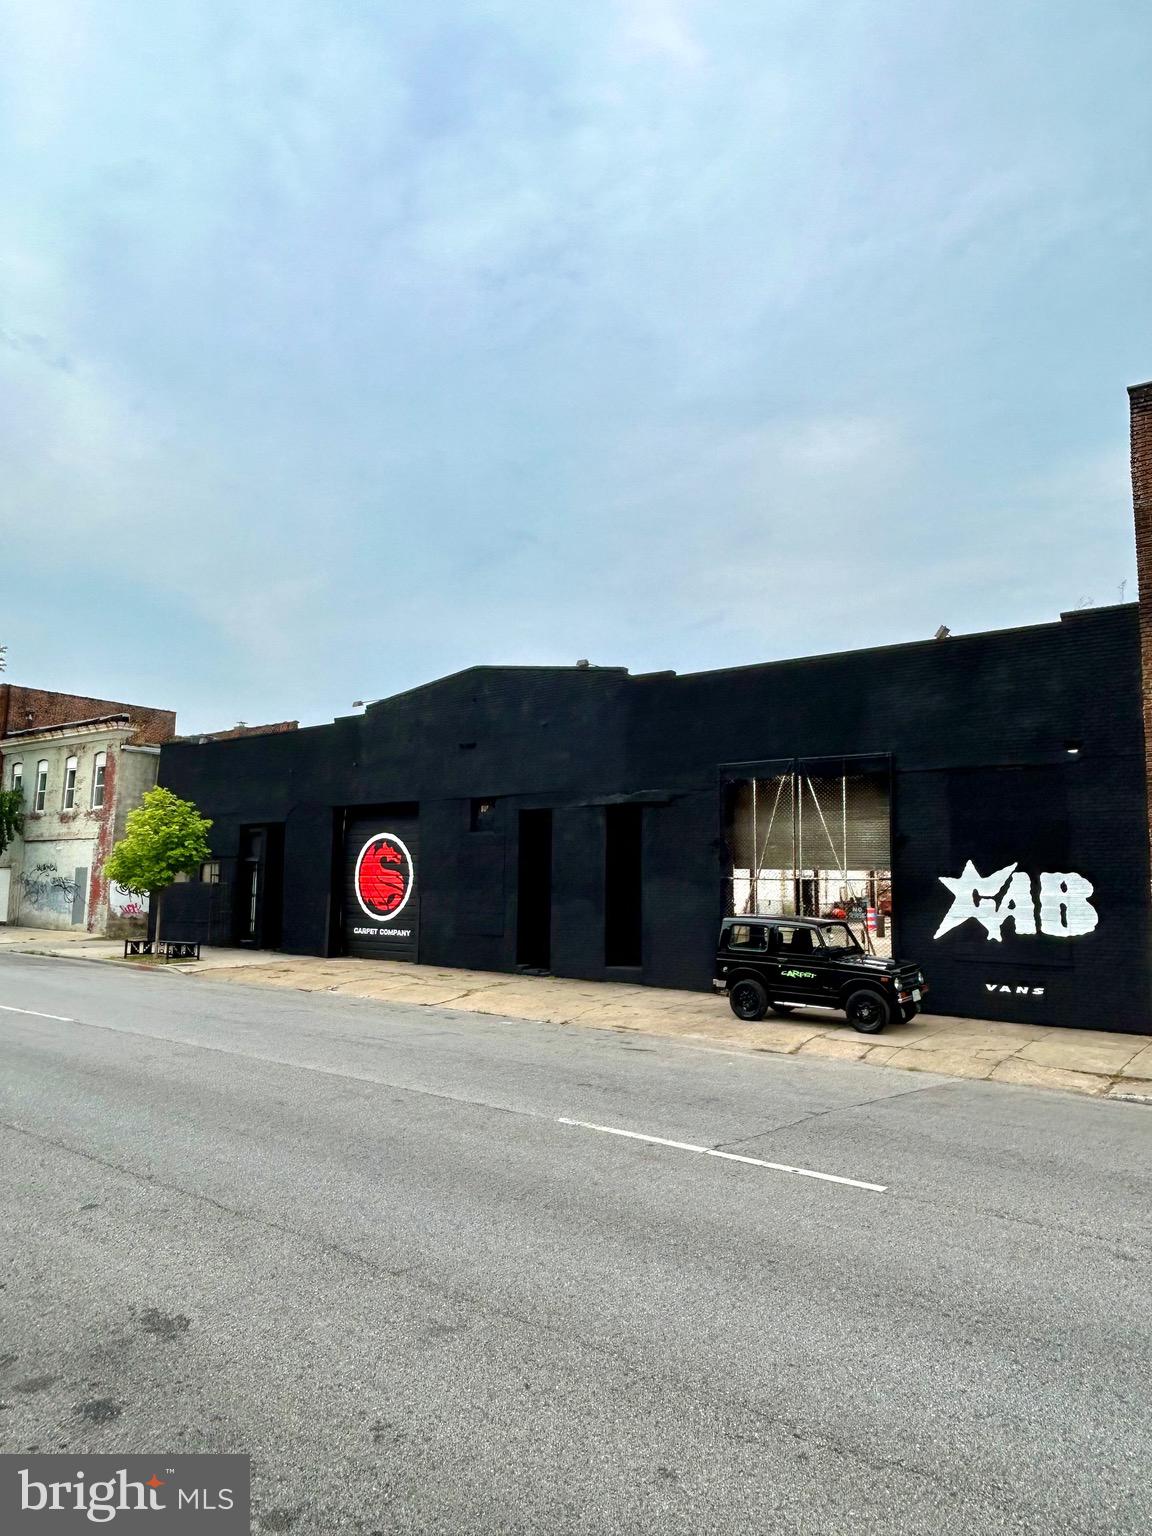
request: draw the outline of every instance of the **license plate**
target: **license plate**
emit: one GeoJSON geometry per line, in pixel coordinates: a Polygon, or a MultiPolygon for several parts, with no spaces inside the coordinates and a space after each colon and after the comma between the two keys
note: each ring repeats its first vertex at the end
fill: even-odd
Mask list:
{"type": "Polygon", "coordinates": [[[911,994],[913,1000],[919,1002],[922,995],[920,989],[914,988],[911,994]]]}

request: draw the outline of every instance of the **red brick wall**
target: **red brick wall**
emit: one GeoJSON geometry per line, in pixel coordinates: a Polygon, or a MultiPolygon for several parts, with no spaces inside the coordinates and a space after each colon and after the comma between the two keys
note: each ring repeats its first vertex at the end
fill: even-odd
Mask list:
{"type": "Polygon", "coordinates": [[[247,737],[280,734],[298,729],[298,721],[293,720],[252,726],[238,726],[220,731],[175,738],[179,741],[194,742],[212,742],[247,737]]]}
{"type": "Polygon", "coordinates": [[[130,741],[137,745],[161,745],[175,735],[176,713],[121,702],[67,694],[9,684],[0,684],[0,737],[11,731],[59,726],[106,715],[127,714],[137,728],[130,741]]]}
{"type": "Polygon", "coordinates": [[[1141,646],[1143,712],[1145,749],[1145,767],[1149,798],[1149,830],[1152,837],[1152,382],[1130,387],[1131,468],[1137,561],[1139,616],[1141,646]]]}

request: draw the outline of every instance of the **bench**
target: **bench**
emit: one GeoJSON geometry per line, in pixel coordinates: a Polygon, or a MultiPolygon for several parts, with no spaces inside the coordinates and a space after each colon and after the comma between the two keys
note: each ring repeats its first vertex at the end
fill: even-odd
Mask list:
{"type": "Polygon", "coordinates": [[[126,939],[124,950],[124,958],[135,956],[159,956],[169,960],[200,960],[200,942],[162,939],[158,941],[151,939],[126,939]]]}

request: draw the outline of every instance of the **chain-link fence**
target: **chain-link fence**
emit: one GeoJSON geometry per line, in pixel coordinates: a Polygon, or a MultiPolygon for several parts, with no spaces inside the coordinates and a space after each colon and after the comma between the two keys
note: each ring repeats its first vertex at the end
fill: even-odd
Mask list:
{"type": "Polygon", "coordinates": [[[891,955],[892,932],[890,802],[887,772],[809,772],[802,766],[767,777],[736,780],[730,783],[728,840],[731,867],[728,914],[778,914],[847,919],[865,947],[880,955],[891,955]]]}

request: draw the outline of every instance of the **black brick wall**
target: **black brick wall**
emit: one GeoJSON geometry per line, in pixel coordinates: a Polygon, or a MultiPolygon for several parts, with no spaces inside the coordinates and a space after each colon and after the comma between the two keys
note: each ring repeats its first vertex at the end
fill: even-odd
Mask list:
{"type": "MultiPolygon", "coordinates": [[[[689,989],[709,986],[712,947],[724,897],[720,765],[757,760],[884,754],[893,772],[893,878],[899,950],[930,972],[935,1011],[1134,1031],[1149,1026],[1149,879],[1138,609],[1131,604],[1070,614],[1048,625],[702,674],[630,678],[619,669],[485,668],[456,675],[373,706],[364,715],[286,735],[164,747],[160,779],[214,818],[214,851],[232,857],[244,824],[285,824],[284,948],[293,952],[329,953],[340,935],[335,860],[344,809],[404,800],[421,806],[421,961],[511,970],[515,965],[518,809],[554,808],[552,964],[558,975],[604,976],[604,800],[625,795],[644,797],[644,981],[689,989]],[[937,941],[933,935],[951,899],[938,877],[958,874],[969,857],[984,874],[1015,860],[1035,878],[1044,870],[1075,871],[1093,881],[1100,921],[1095,933],[1074,939],[1008,937],[995,944],[972,922],[937,941]],[[481,796],[499,801],[495,832],[469,832],[468,803],[481,796]],[[999,980],[1045,986],[1043,1004],[986,992],[999,980]]],[[[189,922],[197,899],[195,885],[183,888],[189,922]]]]}

